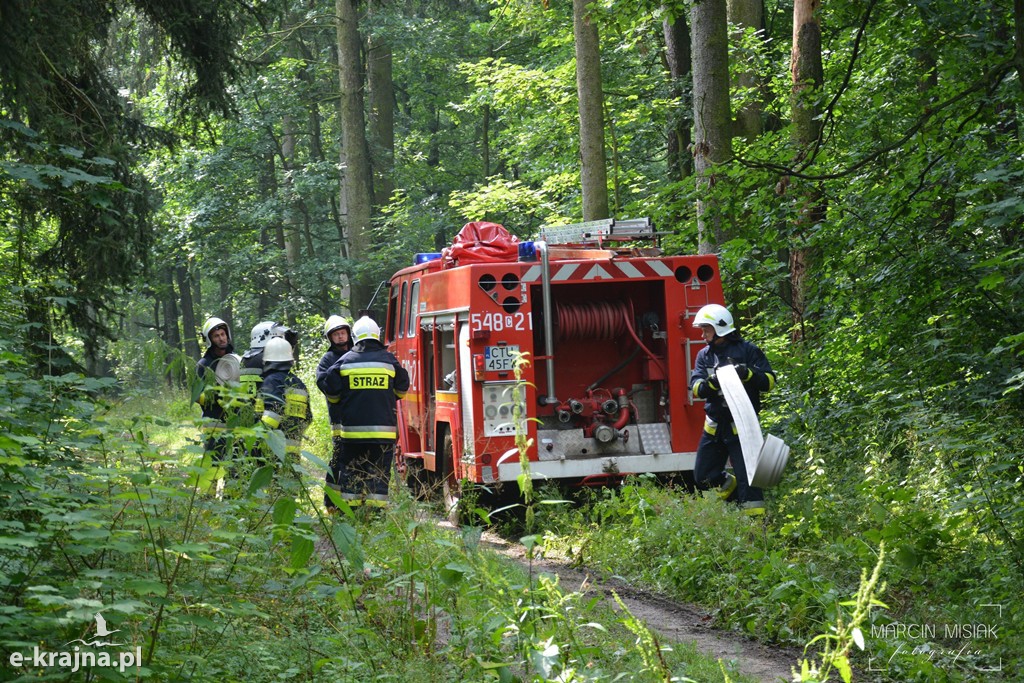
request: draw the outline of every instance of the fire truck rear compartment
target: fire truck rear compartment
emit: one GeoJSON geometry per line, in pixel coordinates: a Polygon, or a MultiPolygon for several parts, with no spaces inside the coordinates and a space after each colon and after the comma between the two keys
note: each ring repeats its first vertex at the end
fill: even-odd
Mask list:
{"type": "MultiPolygon", "coordinates": [[[[552,313],[554,352],[554,395],[559,401],[538,407],[537,450],[540,461],[589,459],[671,452],[671,439],[667,423],[665,374],[667,361],[664,336],[665,306],[664,280],[632,282],[569,283],[552,286],[552,313]],[[628,401],[628,417],[619,408],[628,401]]],[[[534,344],[539,355],[545,351],[540,287],[532,287],[534,344]]],[[[538,366],[535,376],[540,403],[551,394],[545,375],[538,366]]],[[[614,461],[607,462],[606,473],[617,469],[614,461]]]]}

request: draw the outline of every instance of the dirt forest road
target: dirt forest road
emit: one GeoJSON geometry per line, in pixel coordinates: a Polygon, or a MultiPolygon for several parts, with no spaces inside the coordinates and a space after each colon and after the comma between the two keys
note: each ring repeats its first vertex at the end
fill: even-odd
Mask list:
{"type": "MultiPolygon", "coordinates": [[[[635,588],[615,579],[600,577],[584,568],[576,568],[548,559],[533,559],[533,570],[557,575],[561,586],[576,592],[599,592],[611,600],[611,591],[615,592],[633,615],[667,642],[692,644],[701,652],[735,665],[740,672],[764,683],[792,680],[792,667],[796,665],[801,654],[799,650],[766,646],[741,636],[708,627],[712,617],[695,607],[675,602],[664,597],[635,588]]],[[[485,532],[481,540],[482,545],[519,562],[528,563],[523,546],[505,540],[496,535],[485,532]]]]}

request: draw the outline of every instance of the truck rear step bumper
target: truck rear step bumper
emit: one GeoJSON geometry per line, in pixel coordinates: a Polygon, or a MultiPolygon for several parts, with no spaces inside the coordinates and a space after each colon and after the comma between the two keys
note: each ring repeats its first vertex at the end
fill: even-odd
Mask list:
{"type": "MultiPolygon", "coordinates": [[[[651,472],[662,473],[693,470],[696,456],[695,452],[605,456],[583,459],[572,459],[537,461],[530,462],[529,468],[531,479],[575,479],[604,474],[622,474],[651,472]]],[[[522,471],[520,462],[505,462],[498,466],[498,482],[515,481],[522,471]]]]}

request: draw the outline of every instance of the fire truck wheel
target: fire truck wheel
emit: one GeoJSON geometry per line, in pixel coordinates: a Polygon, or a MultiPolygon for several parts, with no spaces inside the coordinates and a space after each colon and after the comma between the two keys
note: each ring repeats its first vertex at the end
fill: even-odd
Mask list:
{"type": "Polygon", "coordinates": [[[421,461],[410,459],[406,461],[405,470],[405,482],[416,499],[421,500],[426,500],[430,492],[429,481],[429,473],[424,468],[421,461]]]}
{"type": "Polygon", "coordinates": [[[458,526],[462,518],[463,508],[462,504],[463,482],[456,475],[454,471],[453,448],[453,443],[450,431],[445,431],[443,446],[443,463],[444,470],[443,487],[443,504],[446,516],[453,525],[458,526]]]}

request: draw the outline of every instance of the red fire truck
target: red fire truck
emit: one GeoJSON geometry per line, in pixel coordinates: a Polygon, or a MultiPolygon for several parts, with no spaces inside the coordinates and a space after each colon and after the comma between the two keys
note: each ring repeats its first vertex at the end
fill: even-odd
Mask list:
{"type": "Polygon", "coordinates": [[[713,255],[666,256],[655,246],[635,246],[657,240],[649,219],[611,220],[541,229],[537,241],[519,241],[496,223],[469,223],[443,253],[417,254],[415,263],[392,276],[385,333],[387,345],[411,375],[411,389],[399,405],[398,468],[411,481],[440,480],[449,499],[466,480],[490,487],[516,481],[523,469],[514,443],[517,429],[527,436],[530,477],[583,485],[607,483],[632,473],[678,473],[692,470],[703,423],[703,405],[687,389],[696,353],[704,343],[691,318],[703,305],[724,301],[717,260],[713,255]],[[530,363],[522,368],[518,391],[514,364],[521,355],[530,363]]]}

